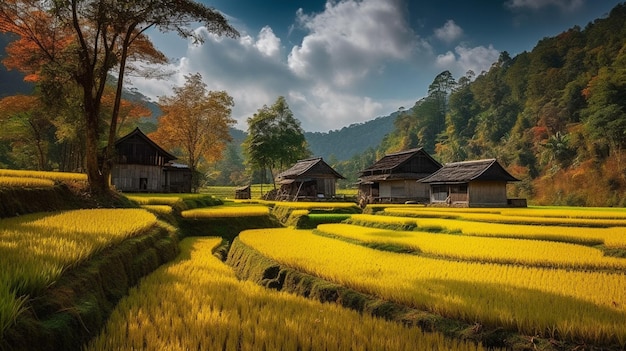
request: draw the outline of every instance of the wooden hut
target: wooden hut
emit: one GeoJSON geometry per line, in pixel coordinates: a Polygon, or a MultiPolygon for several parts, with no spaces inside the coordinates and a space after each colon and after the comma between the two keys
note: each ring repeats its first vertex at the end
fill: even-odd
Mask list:
{"type": "Polygon", "coordinates": [[[336,194],[336,180],[345,178],[330,166],[320,157],[300,160],[290,168],[276,176],[276,181],[280,186],[279,192],[277,198],[281,200],[289,200],[293,201],[302,200],[320,200],[333,198],[336,194]]]}
{"type": "Polygon", "coordinates": [[[111,174],[111,183],[118,190],[132,192],[191,192],[191,172],[188,166],[173,162],[177,158],[166,151],[146,136],[140,129],[136,129],[115,142],[116,157],[111,174]]]}
{"type": "Polygon", "coordinates": [[[235,190],[235,199],[251,199],[251,188],[250,184],[245,186],[237,187],[235,190]]]}
{"type": "Polygon", "coordinates": [[[430,185],[430,203],[434,204],[463,207],[504,207],[509,205],[506,188],[508,182],[520,181],[508,173],[494,158],[482,160],[448,163],[430,176],[418,181],[430,185]]]}
{"type": "Polygon", "coordinates": [[[421,202],[428,202],[430,189],[429,184],[418,183],[417,180],[427,177],[443,166],[421,148],[417,148],[394,153],[388,154],[367,168],[362,170],[357,182],[358,186],[358,198],[361,205],[380,202],[395,203],[404,203],[408,201],[421,202]]]}

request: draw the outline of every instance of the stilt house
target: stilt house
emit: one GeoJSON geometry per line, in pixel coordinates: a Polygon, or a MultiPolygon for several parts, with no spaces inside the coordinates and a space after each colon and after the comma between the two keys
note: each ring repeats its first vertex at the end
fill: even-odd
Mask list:
{"type": "Polygon", "coordinates": [[[511,205],[507,197],[506,185],[510,182],[520,181],[507,172],[494,158],[482,160],[448,163],[436,172],[418,182],[430,185],[430,203],[434,205],[444,205],[462,207],[503,207],[511,205]]]}
{"type": "Polygon", "coordinates": [[[372,165],[362,171],[357,182],[359,188],[358,193],[359,202],[362,206],[366,204],[382,202],[389,203],[404,203],[408,201],[425,203],[429,201],[430,188],[428,184],[416,182],[430,175],[440,169],[442,165],[421,148],[416,148],[386,155],[372,165]]]}
{"type": "Polygon", "coordinates": [[[117,190],[129,192],[191,192],[192,173],[188,166],[183,164],[173,162],[177,158],[166,151],[146,136],[140,129],[136,128],[132,132],[117,140],[115,144],[116,157],[111,174],[111,183],[117,190]]]}
{"type": "Polygon", "coordinates": [[[336,171],[319,157],[299,161],[290,168],[277,175],[276,181],[280,186],[278,199],[283,200],[295,201],[302,200],[320,200],[333,198],[336,194],[336,183],[338,179],[346,179],[336,171]]]}

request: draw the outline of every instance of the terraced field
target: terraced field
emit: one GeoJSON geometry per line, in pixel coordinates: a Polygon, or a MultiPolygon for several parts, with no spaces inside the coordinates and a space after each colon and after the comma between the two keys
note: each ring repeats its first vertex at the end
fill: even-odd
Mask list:
{"type": "Polygon", "coordinates": [[[280,229],[251,230],[240,233],[238,241],[283,266],[374,296],[442,316],[490,328],[501,328],[524,335],[532,335],[566,345],[581,343],[620,348],[626,347],[626,261],[624,253],[626,226],[624,212],[604,209],[571,211],[532,208],[515,210],[485,209],[441,209],[395,206],[373,215],[353,215],[343,223],[318,225],[316,230],[280,229]]]}

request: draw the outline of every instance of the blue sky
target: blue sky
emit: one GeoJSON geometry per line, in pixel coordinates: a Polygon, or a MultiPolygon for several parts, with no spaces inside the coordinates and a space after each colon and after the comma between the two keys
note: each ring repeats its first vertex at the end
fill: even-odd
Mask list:
{"type": "MultiPolygon", "coordinates": [[[[576,25],[584,28],[589,22],[607,15],[619,0],[483,0],[479,1],[351,0],[314,0],[300,1],[278,0],[201,0],[206,4],[222,12],[242,35],[237,39],[219,38],[207,34],[204,45],[194,45],[172,34],[150,33],[155,45],[172,60],[167,69],[175,73],[166,80],[133,79],[133,86],[153,99],[171,94],[171,87],[184,84],[184,75],[199,72],[210,90],[225,90],[234,98],[235,104],[232,115],[237,121],[237,128],[247,130],[246,120],[264,105],[272,105],[279,96],[284,96],[296,118],[300,120],[305,131],[330,131],[390,114],[400,107],[408,108],[426,94],[429,85],[437,74],[448,69],[457,80],[470,69],[477,74],[488,69],[502,51],[507,51],[512,57],[524,51],[531,51],[537,42],[545,37],[552,37],[576,25]]],[[[202,27],[197,27],[199,33],[207,33],[202,27]]]]}

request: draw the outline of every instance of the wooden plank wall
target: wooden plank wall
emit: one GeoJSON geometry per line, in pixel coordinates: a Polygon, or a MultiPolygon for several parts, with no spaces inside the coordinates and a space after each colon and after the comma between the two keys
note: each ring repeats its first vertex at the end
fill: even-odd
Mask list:
{"type": "Polygon", "coordinates": [[[158,166],[131,164],[118,164],[113,167],[111,177],[111,182],[119,191],[144,192],[162,192],[164,183],[162,167],[158,166]],[[145,183],[141,185],[141,179],[145,179],[145,183]]]}

